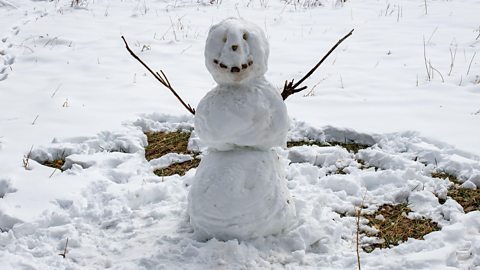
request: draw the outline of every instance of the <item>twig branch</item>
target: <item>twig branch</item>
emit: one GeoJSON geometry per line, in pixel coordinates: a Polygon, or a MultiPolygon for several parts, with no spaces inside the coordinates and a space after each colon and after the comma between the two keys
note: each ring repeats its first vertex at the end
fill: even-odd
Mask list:
{"type": "Polygon", "coordinates": [[[360,221],[362,214],[362,209],[365,201],[366,193],[367,195],[367,190],[365,190],[360,206],[357,208],[356,209],[356,215],[355,219],[356,223],[356,250],[357,262],[358,270],[361,270],[360,249],[360,245],[359,240],[360,242],[360,221]]]}
{"type": "Polygon", "coordinates": [[[154,71],[143,62],[130,48],[127,42],[123,36],[121,36],[121,37],[125,44],[126,48],[131,55],[133,57],[143,65],[159,82],[171,91],[174,95],[189,112],[194,115],[195,113],[195,109],[190,106],[190,104],[185,103],[173,88],[170,83],[168,79],[162,70],[160,70],[160,73],[154,71]]]}
{"type": "Polygon", "coordinates": [[[63,257],[64,259],[66,258],[67,250],[67,249],[69,238],[67,238],[66,241],[63,253],[57,254],[63,257]]]}
{"type": "Polygon", "coordinates": [[[474,58],[475,58],[476,54],[476,53],[475,51],[472,57],[467,71],[467,76],[469,74],[472,63],[474,58]]]}
{"type": "Polygon", "coordinates": [[[427,73],[427,77],[428,81],[431,81],[431,75],[428,67],[428,63],[426,55],[426,50],[425,37],[423,37],[423,51],[424,61],[427,73]]]}
{"type": "Polygon", "coordinates": [[[286,100],[288,96],[304,90],[308,87],[306,86],[299,87],[305,80],[313,74],[316,70],[326,59],[342,42],[350,36],[351,36],[354,30],[353,28],[349,33],[339,40],[328,52],[307,74],[296,83],[294,85],[294,81],[293,78],[290,82],[286,81],[285,82],[284,87],[282,93],[281,93],[283,100],[286,100]]]}

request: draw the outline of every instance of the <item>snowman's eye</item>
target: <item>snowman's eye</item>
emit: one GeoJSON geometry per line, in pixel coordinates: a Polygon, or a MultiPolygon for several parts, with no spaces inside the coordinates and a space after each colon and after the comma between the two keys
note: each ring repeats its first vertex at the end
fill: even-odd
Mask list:
{"type": "Polygon", "coordinates": [[[227,36],[225,35],[222,40],[225,44],[227,40],[227,36]]]}
{"type": "Polygon", "coordinates": [[[248,40],[248,33],[244,33],[243,35],[243,39],[246,40],[248,40]]]}

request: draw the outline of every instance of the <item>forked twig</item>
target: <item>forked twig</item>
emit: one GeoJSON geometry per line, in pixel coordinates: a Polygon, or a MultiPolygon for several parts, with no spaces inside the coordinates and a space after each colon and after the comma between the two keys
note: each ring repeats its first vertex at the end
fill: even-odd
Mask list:
{"type": "Polygon", "coordinates": [[[170,83],[167,77],[161,69],[160,73],[154,71],[143,62],[130,48],[127,42],[123,36],[121,36],[121,37],[125,44],[126,48],[130,54],[146,68],[159,82],[171,91],[174,95],[189,112],[194,115],[195,113],[195,109],[190,106],[190,104],[185,103],[173,88],[170,83]]]}
{"type": "Polygon", "coordinates": [[[306,86],[299,87],[301,83],[302,83],[316,71],[316,70],[326,59],[342,42],[350,36],[351,36],[354,30],[353,28],[349,33],[339,40],[328,52],[307,74],[296,83],[294,85],[294,81],[293,78],[290,82],[286,81],[285,82],[284,87],[282,93],[281,93],[283,100],[286,100],[288,96],[304,90],[308,87],[306,86]]]}

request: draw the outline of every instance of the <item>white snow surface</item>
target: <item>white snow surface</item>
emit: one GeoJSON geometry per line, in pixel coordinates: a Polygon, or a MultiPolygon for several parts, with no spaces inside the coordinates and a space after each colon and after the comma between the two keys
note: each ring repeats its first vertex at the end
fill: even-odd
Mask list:
{"type": "MultiPolygon", "coordinates": [[[[456,175],[467,188],[478,188],[480,180],[480,154],[479,47],[478,1],[425,1],[402,0],[322,1],[323,6],[308,6],[318,1],[192,1],[83,0],[80,7],[70,7],[71,1],[0,0],[0,269],[356,269],[355,238],[355,217],[341,217],[339,213],[353,213],[362,202],[371,212],[385,203],[408,203],[416,215],[434,219],[442,229],[419,240],[410,239],[396,247],[360,254],[363,269],[480,269],[480,212],[475,211],[465,214],[461,206],[446,195],[449,181],[430,178],[431,171],[441,170],[456,175]],[[185,155],[172,155],[149,162],[144,159],[145,131],[193,130],[194,120],[126,51],[120,36],[125,35],[133,50],[152,67],[164,70],[172,84],[186,101],[195,106],[215,84],[204,65],[204,47],[210,26],[231,16],[241,16],[261,26],[270,44],[268,80],[280,87],[286,79],[299,78],[343,35],[355,27],[354,35],[345,41],[307,82],[309,95],[296,94],[285,101],[292,120],[288,140],[353,141],[373,146],[354,155],[338,147],[301,146],[277,151],[279,155],[292,162],[286,167],[287,188],[296,206],[297,218],[288,232],[244,241],[197,240],[187,216],[188,195],[196,170],[192,169],[184,176],[157,177],[152,170],[192,158],[185,155]],[[67,157],[64,172],[40,165],[46,158],[67,157]],[[424,57],[424,38],[427,62],[435,68],[432,79],[428,80],[424,57]],[[362,170],[357,162],[360,158],[381,169],[362,170]],[[58,255],[63,252],[68,238],[66,259],[58,255]],[[340,168],[349,173],[344,175],[332,173],[340,168]],[[26,170],[22,161],[29,156],[26,170]],[[447,200],[441,205],[438,198],[447,200]]],[[[194,131],[188,147],[199,151],[206,149],[194,131]]],[[[363,244],[372,239],[361,238],[363,244]]]]}

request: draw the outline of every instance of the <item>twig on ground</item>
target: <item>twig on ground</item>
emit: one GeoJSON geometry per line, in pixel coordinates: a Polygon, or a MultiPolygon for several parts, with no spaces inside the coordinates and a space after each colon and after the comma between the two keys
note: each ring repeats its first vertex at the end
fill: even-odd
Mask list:
{"type": "Polygon", "coordinates": [[[469,74],[470,70],[473,60],[476,55],[476,52],[474,52],[474,53],[469,64],[468,70],[467,71],[467,76],[469,74]]]}
{"type": "Polygon", "coordinates": [[[430,61],[429,64],[431,71],[432,69],[432,74],[433,76],[433,71],[435,71],[440,75],[442,82],[445,82],[444,79],[443,75],[439,72],[441,71],[439,71],[431,65],[430,61]]]}
{"type": "Polygon", "coordinates": [[[52,99],[54,97],[62,85],[63,84],[59,84],[52,94],[51,97],[52,99]]]}
{"type": "Polygon", "coordinates": [[[293,79],[289,82],[290,81],[285,81],[284,87],[282,93],[281,93],[283,100],[285,100],[291,95],[304,90],[308,87],[306,86],[299,87],[301,83],[302,83],[316,71],[316,70],[326,59],[342,42],[350,36],[351,36],[354,30],[353,28],[349,33],[339,40],[328,52],[307,74],[296,83],[294,85],[294,79],[293,79]]]}
{"type": "Polygon", "coordinates": [[[453,68],[456,56],[458,46],[456,44],[455,46],[455,50],[456,51],[452,52],[452,48],[450,46],[450,55],[451,59],[450,68],[448,75],[449,76],[450,76],[453,68]]]}
{"type": "Polygon", "coordinates": [[[426,50],[425,37],[423,37],[423,49],[424,61],[427,73],[427,77],[428,81],[431,81],[431,75],[429,70],[428,63],[426,55],[426,50]]]}
{"type": "Polygon", "coordinates": [[[430,36],[427,42],[427,44],[430,44],[433,37],[437,31],[438,29],[438,25],[433,31],[430,36]]]}
{"type": "Polygon", "coordinates": [[[57,168],[54,168],[53,172],[50,174],[49,178],[53,178],[52,177],[55,173],[57,170],[57,168]]]}
{"type": "Polygon", "coordinates": [[[61,257],[66,258],[67,250],[67,249],[69,238],[67,238],[66,241],[63,253],[59,253],[58,255],[63,256],[61,257]]]}
{"type": "Polygon", "coordinates": [[[356,210],[356,252],[357,260],[358,270],[361,270],[361,266],[359,249],[360,233],[360,222],[362,207],[363,207],[367,191],[366,189],[365,191],[360,205],[356,210]]]}
{"type": "Polygon", "coordinates": [[[25,156],[24,157],[22,161],[23,161],[23,166],[25,169],[26,170],[30,169],[28,168],[29,166],[29,162],[32,150],[33,150],[33,145],[32,145],[30,150],[28,154],[25,156]]]}
{"type": "Polygon", "coordinates": [[[35,125],[36,122],[39,117],[39,115],[37,115],[31,124],[31,125],[35,125]]]}
{"type": "Polygon", "coordinates": [[[131,55],[133,57],[143,65],[159,82],[171,91],[174,95],[189,112],[194,115],[195,113],[195,109],[190,106],[190,104],[185,103],[177,93],[172,87],[168,79],[162,70],[160,70],[160,73],[154,71],[143,62],[130,48],[127,42],[123,36],[121,36],[121,37],[125,44],[126,48],[131,55]]]}

